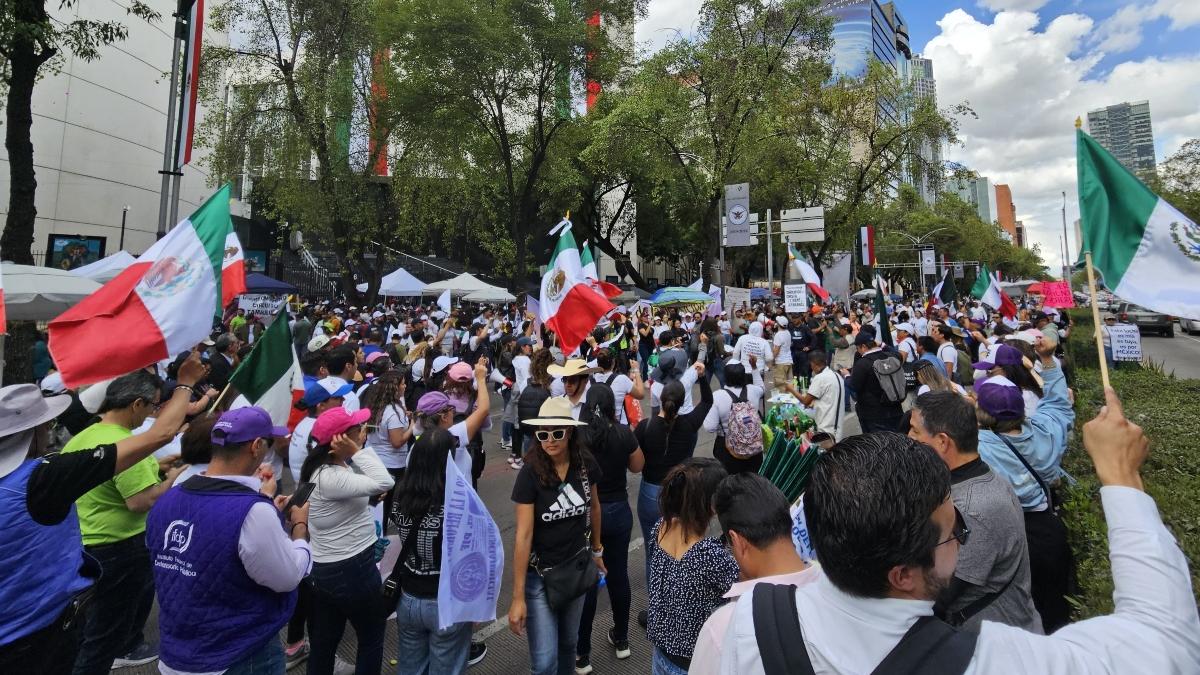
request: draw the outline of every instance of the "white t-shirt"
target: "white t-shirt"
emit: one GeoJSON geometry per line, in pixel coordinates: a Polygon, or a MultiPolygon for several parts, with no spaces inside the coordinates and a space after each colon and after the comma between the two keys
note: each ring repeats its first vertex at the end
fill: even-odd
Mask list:
{"type": "Polygon", "coordinates": [[[404,429],[409,426],[409,419],[407,413],[400,404],[392,404],[383,409],[378,426],[368,437],[367,444],[374,449],[382,464],[389,469],[406,468],[410,445],[407,441],[400,449],[392,446],[389,437],[389,430],[404,429]]]}
{"type": "Polygon", "coordinates": [[[727,336],[731,335],[731,322],[727,320],[722,320],[718,322],[718,327],[720,331],[723,335],[727,336]]]}
{"type": "Polygon", "coordinates": [[[828,367],[812,377],[807,393],[816,399],[812,404],[816,429],[830,434],[837,440],[841,440],[842,425],[845,406],[845,391],[841,376],[828,367]]]}
{"type": "Polygon", "coordinates": [[[912,321],[915,332],[918,337],[928,336],[928,320],[923,317],[918,317],[912,321]]]}
{"type": "MultiPolygon", "coordinates": [[[[730,387],[724,389],[720,389],[713,392],[713,403],[703,423],[705,430],[725,436],[728,426],[728,422],[732,409],[734,398],[740,398],[743,387],[730,387]]],[[[763,388],[757,385],[752,384],[745,386],[746,401],[756,409],[761,411],[761,402],[764,392],[763,388]]]]}
{"type": "Polygon", "coordinates": [[[792,340],[789,330],[781,329],[775,332],[772,342],[774,347],[778,347],[778,353],[774,358],[774,362],[778,365],[790,365],[793,363],[791,346],[792,340]]]}
{"type": "Polygon", "coordinates": [[[298,422],[293,431],[289,444],[289,468],[294,481],[298,484],[300,480],[300,474],[303,462],[307,456],[307,446],[316,417],[306,416],[298,422]]]}
{"type": "MultiPolygon", "coordinates": [[[[343,403],[343,407],[347,412],[352,413],[358,411],[361,407],[359,395],[353,391],[349,391],[344,396],[343,403]]],[[[339,377],[332,378],[335,379],[345,384],[353,385],[354,384],[339,377]]]]}
{"type": "MultiPolygon", "coordinates": [[[[692,389],[698,380],[698,376],[694,368],[688,367],[680,378],[680,382],[684,388],[685,394],[683,405],[680,407],[679,414],[686,414],[691,412],[694,408],[692,396],[692,389]]],[[[651,407],[655,410],[661,408],[661,402],[660,397],[665,385],[660,382],[653,382],[650,387],[651,393],[651,407]]]]}
{"type": "Polygon", "coordinates": [[[531,373],[531,361],[530,357],[523,354],[518,354],[512,360],[513,367],[515,376],[513,388],[513,396],[518,396],[528,384],[531,373]]]}
{"type": "Polygon", "coordinates": [[[764,339],[750,334],[745,334],[739,338],[734,349],[733,358],[741,361],[747,372],[761,373],[768,367],[768,361],[772,360],[772,353],[771,344],[764,339]],[[751,367],[750,360],[751,355],[756,358],[756,367],[751,367]]]}
{"type": "Polygon", "coordinates": [[[312,478],[316,486],[310,498],[310,519],[311,545],[314,563],[330,563],[346,559],[373,545],[376,538],[375,519],[368,504],[370,498],[390,490],[395,482],[380,462],[372,448],[366,447],[359,451],[348,466],[325,464],[316,470],[312,478]]]}
{"type": "Polygon", "coordinates": [[[613,392],[617,417],[619,422],[623,424],[628,423],[624,408],[625,397],[632,391],[634,384],[631,378],[623,374],[618,374],[614,377],[609,373],[598,373],[593,376],[593,382],[606,383],[611,376],[613,381],[609,385],[613,392]]]}
{"type": "Polygon", "coordinates": [[[906,356],[905,362],[911,363],[917,361],[916,345],[914,340],[911,337],[897,343],[897,350],[906,356]]]}
{"type": "Polygon", "coordinates": [[[1027,419],[1033,415],[1036,411],[1041,399],[1035,392],[1026,389],[1022,389],[1022,394],[1025,411],[1025,415],[1027,419]]]}
{"type": "Polygon", "coordinates": [[[938,346],[937,355],[938,359],[949,366],[946,370],[951,371],[957,364],[958,360],[957,351],[951,342],[946,342],[938,346]]]}
{"type": "MultiPolygon", "coordinates": [[[[918,397],[931,391],[930,386],[923,384],[918,387],[917,394],[918,397]]],[[[965,389],[957,383],[951,382],[951,384],[955,392],[961,395],[966,395],[965,389]]]]}
{"type": "Polygon", "coordinates": [[[470,452],[467,447],[470,440],[465,420],[450,427],[449,432],[457,439],[458,443],[454,453],[454,460],[460,471],[464,477],[470,477],[471,475],[473,461],[470,452]]]}

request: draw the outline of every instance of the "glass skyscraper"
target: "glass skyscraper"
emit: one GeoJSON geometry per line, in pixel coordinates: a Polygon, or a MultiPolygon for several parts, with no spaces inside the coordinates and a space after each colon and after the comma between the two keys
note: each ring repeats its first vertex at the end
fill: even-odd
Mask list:
{"type": "Polygon", "coordinates": [[[907,24],[897,10],[893,2],[881,2],[877,0],[826,0],[823,5],[824,12],[834,18],[832,58],[835,75],[862,76],[866,72],[869,61],[872,57],[892,67],[897,74],[903,75],[907,73],[907,62],[911,57],[907,24]]]}

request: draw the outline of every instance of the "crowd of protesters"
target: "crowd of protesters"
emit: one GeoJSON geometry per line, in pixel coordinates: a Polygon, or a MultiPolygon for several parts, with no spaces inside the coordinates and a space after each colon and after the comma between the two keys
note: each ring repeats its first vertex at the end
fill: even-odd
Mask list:
{"type": "Polygon", "coordinates": [[[1200,672],[1200,631],[1186,561],[1142,487],[1138,471],[1149,450],[1140,429],[1125,418],[1116,394],[1081,434],[1100,478],[1113,558],[1114,615],[1070,623],[1075,567],[1060,509],[1069,477],[1060,465],[1076,420],[1062,352],[1070,321],[1031,301],[1007,319],[972,301],[950,308],[889,300],[881,317],[871,304],[820,305],[790,315],[768,302],[726,311],[638,306],[610,313],[575,351],[564,354],[555,335],[515,305],[459,307],[450,313],[422,304],[294,303],[289,326],[305,387],[286,426],[256,406],[238,406],[229,379],[266,330],[262,319],[234,310],[192,353],[77,391],[67,391],[50,362],[38,382],[0,388],[0,673],[85,674],[153,662],[167,675],[279,673],[302,664],[310,675],[384,673],[386,628],[393,615],[399,630],[397,673],[461,673],[487,656],[469,621],[443,627],[438,619],[447,459],[477,485],[490,454],[502,454],[511,472],[511,503],[488,503],[490,511],[512,510],[516,525],[507,624],[527,643],[532,674],[590,674],[594,647],[605,643],[621,661],[637,650],[630,623],[641,624],[653,673],[985,673],[1200,672]],[[823,443],[800,509],[816,557],[799,551],[792,538],[798,510],[758,471],[763,460],[761,421],[783,401],[805,406],[823,443]],[[646,607],[634,607],[629,561],[635,511],[645,550],[646,607]],[[353,664],[337,656],[348,623],[357,637],[353,664]],[[152,611],[158,611],[159,644],[147,643],[144,629],[152,611]],[[393,577],[379,565],[389,544],[399,549],[393,577]],[[384,586],[394,578],[403,590],[381,609],[384,586]],[[712,457],[697,451],[703,430],[714,435],[712,457]],[[611,618],[597,611],[600,593],[609,595],[611,618]],[[495,409],[500,442],[487,447],[495,409]]]}

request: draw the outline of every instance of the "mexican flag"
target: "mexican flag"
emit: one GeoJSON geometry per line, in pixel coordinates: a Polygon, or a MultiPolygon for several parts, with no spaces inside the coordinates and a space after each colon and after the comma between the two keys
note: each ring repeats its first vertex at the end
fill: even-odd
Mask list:
{"type": "Polygon", "coordinates": [[[590,249],[589,242],[585,240],[580,257],[582,271],[584,278],[588,280],[595,291],[603,295],[606,299],[620,295],[622,291],[619,287],[611,283],[599,280],[598,275],[597,267],[590,249]]]}
{"type": "Polygon", "coordinates": [[[238,296],[246,292],[244,256],[243,251],[236,233],[232,228],[226,238],[221,273],[222,307],[227,307],[238,296]]]}
{"type": "Polygon", "coordinates": [[[978,276],[969,293],[971,297],[982,300],[983,296],[987,293],[992,281],[992,275],[987,265],[983,263],[978,272],[978,276]]]}
{"type": "Polygon", "coordinates": [[[803,279],[809,289],[820,298],[822,302],[828,302],[830,295],[820,284],[821,280],[817,273],[795,250],[792,245],[788,244],[788,257],[792,264],[794,272],[803,279]]]}
{"type": "Polygon", "coordinates": [[[880,343],[894,348],[894,343],[887,310],[887,304],[888,292],[887,285],[881,276],[876,274],[874,278],[874,287],[876,291],[874,302],[874,311],[878,319],[879,334],[878,337],[880,343]]]}
{"type": "Polygon", "coordinates": [[[571,231],[569,221],[564,220],[556,229],[560,230],[558,241],[547,270],[541,282],[539,317],[545,325],[557,334],[560,347],[566,355],[572,353],[589,333],[594,329],[601,318],[614,307],[602,293],[596,291],[584,275],[581,258],[571,231]]]}
{"type": "Polygon", "coordinates": [[[982,303],[1000,312],[1003,317],[1011,319],[1017,315],[1017,308],[1007,293],[1003,292],[996,277],[990,277],[988,288],[982,295],[980,299],[982,303]]]}
{"type": "Polygon", "coordinates": [[[230,382],[241,394],[231,407],[235,408],[250,405],[261,407],[269,413],[275,425],[287,426],[294,403],[304,394],[304,382],[294,348],[287,313],[285,306],[259,339],[255,341],[254,348],[231,375],[230,382]]]}
{"type": "Polygon", "coordinates": [[[49,323],[49,349],[68,389],[113,378],[192,349],[211,333],[214,315],[219,315],[222,305],[222,281],[225,250],[232,227],[229,208],[230,188],[227,184],[210,197],[197,211],[174,228],[112,281],[49,323]]]}
{"type": "Polygon", "coordinates": [[[1195,318],[1200,316],[1200,227],[1154,193],[1087,134],[1077,129],[1077,164],[1083,250],[1091,252],[1094,266],[1110,290],[1123,299],[1165,314],[1195,318]]]}

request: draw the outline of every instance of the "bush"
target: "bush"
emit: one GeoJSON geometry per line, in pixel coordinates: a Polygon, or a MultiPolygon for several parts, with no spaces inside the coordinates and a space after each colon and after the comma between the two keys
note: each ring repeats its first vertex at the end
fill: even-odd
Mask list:
{"type": "MultiPolygon", "coordinates": [[[[1150,455],[1142,471],[1146,489],[1154,497],[1165,524],[1180,543],[1191,569],[1193,590],[1200,603],[1200,453],[1195,438],[1197,422],[1200,418],[1200,380],[1178,380],[1153,369],[1123,367],[1110,373],[1112,385],[1122,400],[1128,419],[1141,426],[1150,440],[1150,455]]],[[[1111,571],[1108,556],[1107,530],[1098,494],[1099,485],[1081,441],[1081,424],[1093,418],[1104,403],[1089,312],[1085,319],[1072,312],[1075,323],[1067,348],[1075,364],[1075,405],[1078,421],[1062,467],[1079,482],[1071,491],[1063,512],[1070,532],[1079,575],[1080,595],[1076,600],[1077,620],[1113,612],[1111,571]]]]}

